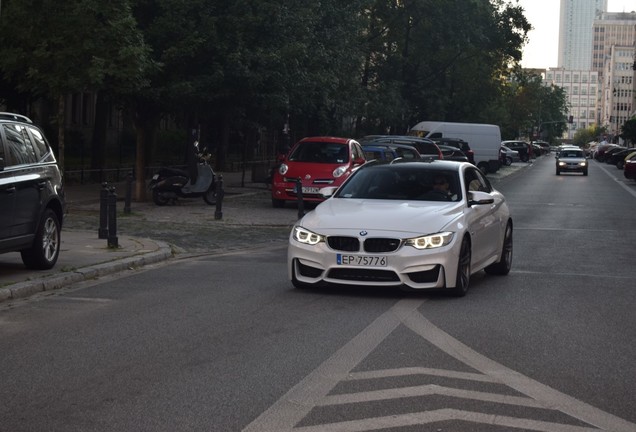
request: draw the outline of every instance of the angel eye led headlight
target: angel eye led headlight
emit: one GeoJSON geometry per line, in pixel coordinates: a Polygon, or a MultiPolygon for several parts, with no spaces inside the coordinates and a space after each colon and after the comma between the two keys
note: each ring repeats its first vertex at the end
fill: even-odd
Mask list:
{"type": "Polygon", "coordinates": [[[293,230],[293,238],[297,241],[304,244],[313,245],[317,244],[324,241],[324,237],[296,225],[293,230]]]}
{"type": "Polygon", "coordinates": [[[411,246],[417,249],[431,249],[440,247],[448,245],[452,241],[454,234],[453,232],[443,232],[409,239],[406,241],[406,245],[411,246]]]}

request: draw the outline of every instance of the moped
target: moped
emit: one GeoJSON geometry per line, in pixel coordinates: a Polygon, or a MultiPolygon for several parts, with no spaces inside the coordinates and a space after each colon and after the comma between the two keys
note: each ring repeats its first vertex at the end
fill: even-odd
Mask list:
{"type": "MultiPolygon", "coordinates": [[[[192,183],[188,172],[177,168],[169,167],[163,167],[153,176],[148,186],[152,193],[152,197],[153,201],[156,205],[161,206],[176,202],[177,198],[185,198],[202,197],[205,202],[210,205],[216,205],[216,176],[209,162],[211,155],[204,150],[201,154],[197,152],[196,170],[197,174],[196,181],[192,183]]],[[[194,147],[198,152],[198,143],[195,143],[194,147]]]]}

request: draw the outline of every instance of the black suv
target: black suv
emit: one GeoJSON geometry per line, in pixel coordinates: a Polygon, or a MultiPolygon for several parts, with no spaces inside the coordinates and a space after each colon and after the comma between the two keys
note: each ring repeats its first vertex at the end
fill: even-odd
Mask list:
{"type": "Polygon", "coordinates": [[[531,144],[524,141],[516,140],[508,140],[506,141],[502,141],[501,145],[504,145],[510,149],[519,152],[519,157],[522,162],[528,162],[533,156],[533,148],[531,144]]]}
{"type": "Polygon", "coordinates": [[[369,135],[357,140],[361,145],[370,144],[397,144],[415,147],[422,157],[436,159],[443,159],[442,153],[436,143],[430,139],[411,136],[391,135],[369,135]]]}
{"type": "Polygon", "coordinates": [[[0,253],[19,251],[26,267],[34,269],[48,269],[54,266],[59,256],[64,208],[64,195],[61,174],[52,150],[41,129],[34,125],[30,119],[22,115],[10,113],[0,113],[0,209],[0,253]]]}
{"type": "Polygon", "coordinates": [[[474,165],[475,164],[474,157],[474,151],[470,147],[469,143],[460,138],[441,137],[432,139],[435,143],[439,145],[455,147],[459,149],[468,159],[468,161],[474,165]]]}

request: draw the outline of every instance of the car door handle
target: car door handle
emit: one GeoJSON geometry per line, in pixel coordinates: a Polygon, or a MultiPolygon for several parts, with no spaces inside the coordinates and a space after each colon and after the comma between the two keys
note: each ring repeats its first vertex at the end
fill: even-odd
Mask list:
{"type": "Polygon", "coordinates": [[[8,186],[5,190],[7,194],[14,194],[16,191],[16,187],[14,186],[8,186]]]}
{"type": "Polygon", "coordinates": [[[45,189],[46,183],[45,181],[41,181],[43,182],[38,182],[38,184],[37,185],[39,190],[41,191],[45,189]]]}

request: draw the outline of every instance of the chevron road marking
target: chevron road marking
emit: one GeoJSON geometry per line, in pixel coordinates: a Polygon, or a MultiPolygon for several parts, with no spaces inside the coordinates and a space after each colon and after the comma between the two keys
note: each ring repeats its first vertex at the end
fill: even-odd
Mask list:
{"type": "Polygon", "coordinates": [[[621,419],[535,381],[483,356],[436,327],[416,310],[423,304],[425,300],[407,299],[398,302],[306,377],[245,428],[243,432],[356,432],[420,425],[444,421],[459,421],[546,432],[580,432],[597,431],[636,432],[636,424],[621,419]],[[316,407],[395,399],[428,395],[436,395],[558,411],[584,423],[589,426],[580,426],[453,409],[443,409],[299,427],[295,426],[316,407]],[[481,373],[472,373],[426,368],[410,368],[357,372],[351,371],[400,325],[404,325],[435,347],[481,373]],[[444,377],[505,385],[526,396],[514,396],[458,389],[435,385],[426,385],[344,394],[329,395],[336,385],[344,381],[403,376],[417,374],[444,377]]]}

